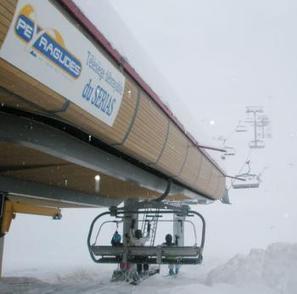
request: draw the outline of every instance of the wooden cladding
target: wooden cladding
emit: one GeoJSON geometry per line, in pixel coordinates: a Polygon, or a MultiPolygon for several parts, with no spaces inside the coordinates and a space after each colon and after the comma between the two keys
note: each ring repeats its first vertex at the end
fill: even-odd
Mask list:
{"type": "Polygon", "coordinates": [[[17,2],[17,0],[1,0],[0,5],[0,47],[4,41],[4,39],[6,35],[13,17],[17,2]]]}
{"type": "MultiPolygon", "coordinates": [[[[222,198],[225,187],[225,177],[217,168],[185,135],[170,119],[151,98],[147,96],[135,82],[125,73],[126,83],[122,103],[118,114],[112,128],[71,102],[5,61],[0,58],[0,103],[8,106],[55,117],[68,123],[99,139],[149,166],[166,174],[193,189],[214,199],[222,198]]],[[[17,1],[13,0],[1,0],[0,9],[0,47],[3,42],[13,16],[17,1]]]]}

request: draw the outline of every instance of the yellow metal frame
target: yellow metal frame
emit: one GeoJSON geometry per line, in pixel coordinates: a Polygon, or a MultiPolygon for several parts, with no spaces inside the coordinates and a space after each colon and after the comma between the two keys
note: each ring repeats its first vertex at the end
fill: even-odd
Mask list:
{"type": "Polygon", "coordinates": [[[13,219],[15,218],[17,213],[28,214],[53,217],[55,219],[60,219],[62,216],[61,211],[59,208],[49,207],[44,206],[30,205],[18,202],[13,201],[6,199],[4,205],[3,214],[1,226],[1,233],[4,234],[8,233],[12,220],[13,219]]]}

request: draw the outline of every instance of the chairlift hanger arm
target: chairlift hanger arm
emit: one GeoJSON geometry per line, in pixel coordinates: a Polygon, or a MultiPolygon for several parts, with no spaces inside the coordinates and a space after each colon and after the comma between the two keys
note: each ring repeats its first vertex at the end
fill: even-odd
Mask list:
{"type": "Polygon", "coordinates": [[[100,214],[96,217],[94,219],[91,224],[88,235],[87,242],[89,252],[91,257],[93,261],[97,263],[98,261],[93,253],[91,249],[91,238],[94,226],[98,219],[105,215],[111,215],[111,211],[107,211],[105,212],[104,212],[100,214]]]}
{"type": "Polygon", "coordinates": [[[241,181],[245,181],[247,180],[237,176],[234,176],[226,175],[227,178],[234,179],[241,181]]]}
{"type": "Polygon", "coordinates": [[[226,152],[226,150],[221,148],[209,146],[203,145],[198,145],[199,148],[209,150],[221,152],[226,152]]]}
{"type": "Polygon", "coordinates": [[[158,198],[152,201],[160,202],[164,200],[168,195],[169,194],[171,189],[172,179],[169,179],[167,185],[166,189],[162,195],[158,198]]]}
{"type": "Polygon", "coordinates": [[[118,228],[119,223],[124,222],[121,220],[114,220],[112,221],[104,221],[100,226],[96,235],[95,242],[96,242],[98,238],[102,228],[105,224],[110,223],[115,223],[116,225],[117,230],[118,228]]]}

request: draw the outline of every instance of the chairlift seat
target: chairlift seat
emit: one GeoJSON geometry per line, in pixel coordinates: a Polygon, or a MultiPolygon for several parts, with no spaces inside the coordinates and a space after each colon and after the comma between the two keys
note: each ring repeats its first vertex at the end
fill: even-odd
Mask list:
{"type": "Polygon", "coordinates": [[[241,122],[243,121],[239,121],[238,125],[236,127],[235,131],[238,132],[246,132],[248,131],[248,127],[246,125],[241,122]]]}
{"type": "Polygon", "coordinates": [[[259,187],[259,183],[233,183],[232,185],[233,189],[242,189],[257,188],[259,187]]]}
{"type": "MultiPolygon", "coordinates": [[[[183,258],[177,257],[179,258],[162,258],[161,262],[158,262],[158,259],[154,257],[149,257],[145,259],[145,263],[148,264],[177,264],[190,265],[201,264],[202,262],[202,255],[197,256],[199,257],[186,258],[182,257],[183,258]]],[[[97,262],[97,263],[106,264],[117,264],[121,262],[123,258],[115,257],[101,257],[97,262]]],[[[130,263],[139,263],[139,260],[137,260],[129,258],[128,261],[130,263]]]]}
{"type": "Polygon", "coordinates": [[[97,261],[100,263],[117,263],[121,262],[126,255],[126,260],[131,263],[139,263],[138,257],[145,257],[146,263],[153,264],[168,264],[172,263],[191,264],[196,264],[201,263],[202,257],[200,247],[196,246],[186,246],[178,247],[174,246],[170,247],[162,246],[102,246],[94,245],[90,248],[94,255],[102,257],[97,261]]]}
{"type": "Polygon", "coordinates": [[[187,257],[196,256],[200,254],[200,247],[196,246],[165,246],[110,246],[94,245],[90,247],[95,256],[119,256],[125,253],[132,256],[159,256],[170,257],[174,256],[187,257]]]}
{"type": "Polygon", "coordinates": [[[254,141],[254,140],[250,142],[249,143],[249,147],[252,149],[260,149],[265,147],[265,142],[261,140],[254,141]]]}
{"type": "Polygon", "coordinates": [[[243,126],[238,126],[235,131],[238,132],[247,132],[248,131],[247,127],[243,126]]]}
{"type": "Polygon", "coordinates": [[[225,149],[224,156],[234,156],[236,152],[235,153],[235,148],[227,146],[224,146],[223,149],[225,149]]]}
{"type": "Polygon", "coordinates": [[[260,180],[257,174],[250,174],[248,173],[246,174],[237,175],[236,177],[241,179],[243,180],[236,180],[232,183],[232,187],[235,189],[245,189],[254,188],[258,188],[260,184],[260,180]]]}

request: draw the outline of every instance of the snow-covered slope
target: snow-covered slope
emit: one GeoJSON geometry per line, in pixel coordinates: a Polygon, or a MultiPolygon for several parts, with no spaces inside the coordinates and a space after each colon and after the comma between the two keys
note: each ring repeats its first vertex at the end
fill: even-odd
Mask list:
{"type": "Polygon", "coordinates": [[[163,267],[160,275],[157,275],[145,281],[137,287],[132,286],[124,282],[116,283],[110,283],[109,279],[112,271],[113,267],[109,266],[101,266],[68,270],[61,274],[54,274],[54,272],[41,273],[40,271],[23,271],[19,277],[5,277],[0,284],[0,293],[88,293],[100,293],[104,294],[117,293],[137,293],[142,292],[142,294],[157,293],[171,293],[188,294],[192,293],[213,294],[281,294],[295,294],[297,287],[297,244],[276,243],[269,246],[266,250],[262,249],[252,249],[247,256],[242,256],[238,255],[234,257],[226,263],[210,271],[209,268],[204,265],[196,267],[196,266],[183,267],[179,276],[175,278],[168,277],[166,265],[163,267]]]}
{"type": "Polygon", "coordinates": [[[218,283],[225,283],[239,286],[248,287],[252,285],[260,285],[271,288],[280,293],[293,294],[297,293],[297,244],[274,243],[265,250],[263,249],[252,249],[247,256],[239,255],[233,257],[230,261],[223,265],[218,267],[210,272],[205,282],[209,285],[214,285],[218,283]]]}

